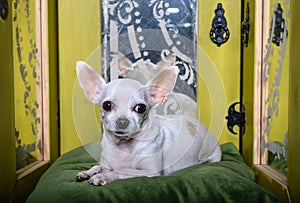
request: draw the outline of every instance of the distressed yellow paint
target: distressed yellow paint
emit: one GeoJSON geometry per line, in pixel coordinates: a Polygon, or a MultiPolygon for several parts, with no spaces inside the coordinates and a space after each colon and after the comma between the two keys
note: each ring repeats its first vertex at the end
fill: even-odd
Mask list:
{"type": "MultiPolygon", "coordinates": [[[[240,1],[231,0],[222,2],[222,5],[225,11],[225,17],[227,20],[228,29],[230,30],[230,37],[228,41],[219,47],[210,40],[209,33],[211,26],[212,20],[215,14],[214,11],[220,1],[214,0],[199,0],[198,15],[199,15],[198,42],[198,46],[204,50],[213,65],[204,60],[204,58],[200,56],[198,58],[198,67],[200,75],[198,79],[198,108],[200,121],[209,127],[214,125],[215,120],[213,114],[217,114],[216,116],[219,120],[217,125],[222,125],[223,129],[220,134],[214,135],[219,139],[219,143],[232,142],[238,147],[238,136],[232,134],[227,130],[225,117],[227,114],[228,107],[233,103],[239,101],[239,92],[240,59],[240,1]],[[214,84],[218,77],[225,92],[225,95],[220,94],[216,94],[210,90],[214,84]],[[210,75],[210,78],[202,78],[200,70],[207,67],[216,69],[216,74],[210,75]],[[219,100],[224,101],[224,106],[214,106],[215,101],[219,100]],[[211,81],[211,85],[207,84],[211,81]],[[220,120],[223,118],[223,122],[220,120]]],[[[222,92],[219,87],[216,91],[222,92]]]]}
{"type": "MultiPolygon", "coordinates": [[[[61,153],[64,153],[74,148],[82,145],[86,141],[82,141],[77,132],[73,117],[73,91],[77,84],[76,82],[77,78],[75,69],[77,60],[87,60],[92,53],[100,46],[100,19],[100,1],[96,0],[60,0],[58,3],[58,14],[59,46],[59,60],[60,108],[60,135],[61,153]]],[[[82,110],[78,116],[82,118],[86,118],[86,116],[90,116],[88,112],[82,110]]],[[[82,119],[81,126],[89,126],[90,124],[89,119],[82,119]]],[[[86,132],[86,136],[97,133],[90,128],[86,128],[91,130],[86,132]]],[[[100,59],[100,55],[98,55],[98,59],[100,59]]],[[[83,92],[75,92],[79,94],[83,92]]],[[[81,109],[85,109],[83,105],[81,109]]],[[[84,135],[81,137],[85,138],[84,135]]]]}
{"type": "MultiPolygon", "coordinates": [[[[284,136],[288,131],[288,116],[289,78],[289,59],[290,37],[287,37],[286,44],[281,44],[280,46],[276,46],[273,42],[268,44],[270,52],[271,52],[269,56],[265,58],[264,65],[265,70],[269,69],[267,74],[263,73],[264,74],[263,78],[267,76],[268,81],[263,81],[263,85],[266,85],[267,87],[266,97],[263,104],[267,107],[265,116],[266,116],[269,123],[269,128],[268,132],[264,132],[264,134],[267,138],[268,141],[276,141],[282,143],[284,140],[284,136]],[[266,63],[271,64],[267,66],[266,63]],[[275,91],[278,91],[278,96],[277,94],[275,91]]],[[[280,3],[282,7],[285,20],[288,29],[290,25],[290,10],[289,5],[286,1],[270,0],[270,6],[269,25],[267,30],[264,31],[268,32],[271,26],[271,22],[273,17],[273,12],[276,2],[280,3]]]]}
{"type": "MultiPolygon", "coordinates": [[[[283,133],[288,132],[288,169],[287,178],[268,172],[269,168],[255,160],[256,165],[254,168],[257,175],[257,182],[278,196],[282,202],[296,202],[300,199],[299,193],[300,187],[299,180],[300,176],[299,169],[300,165],[299,152],[299,136],[300,132],[298,119],[299,115],[299,86],[300,82],[298,78],[299,74],[299,39],[299,22],[298,18],[295,18],[299,12],[299,2],[293,1],[279,1],[277,3],[281,3],[287,24],[288,28],[288,37],[286,50],[281,77],[281,82],[279,88],[278,86],[280,99],[278,103],[279,111],[278,117],[273,115],[272,122],[272,127],[267,141],[273,141],[277,138],[280,143],[283,139],[283,133]],[[288,17],[291,13],[291,18],[288,17]]],[[[274,76],[278,74],[273,72],[279,67],[278,62],[278,52],[281,48],[271,45],[274,49],[270,58],[271,65],[269,80],[266,84],[269,85],[262,89],[269,91],[273,86],[274,76]]],[[[272,13],[274,4],[277,1],[270,1],[270,6],[266,8],[272,13]]],[[[271,22],[271,16],[267,14],[267,23],[271,22]]],[[[269,35],[269,24],[265,30],[269,35]]],[[[264,103],[262,100],[262,105],[270,105],[270,103],[264,103]]],[[[257,19],[258,24],[261,20],[257,19]]],[[[263,3],[269,3],[269,0],[263,3]]],[[[261,146],[257,146],[258,150],[261,146]]]]}
{"type": "Polygon", "coordinates": [[[24,166],[24,158],[31,156],[32,161],[42,158],[38,156],[43,147],[39,143],[38,135],[40,131],[41,116],[40,109],[41,107],[39,103],[41,95],[41,76],[40,78],[37,62],[37,53],[38,51],[36,43],[36,12],[35,1],[13,1],[14,9],[12,10],[13,14],[13,37],[14,59],[14,86],[15,108],[15,117],[16,139],[17,155],[21,160],[22,162],[16,161],[22,165],[17,167],[17,169],[24,166]]]}

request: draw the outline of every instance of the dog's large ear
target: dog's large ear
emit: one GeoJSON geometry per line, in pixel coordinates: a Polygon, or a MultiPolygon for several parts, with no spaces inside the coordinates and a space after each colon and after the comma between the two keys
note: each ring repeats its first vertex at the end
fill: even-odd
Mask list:
{"type": "Polygon", "coordinates": [[[164,57],[163,57],[161,61],[157,63],[157,67],[163,69],[163,68],[167,68],[175,65],[176,60],[176,56],[175,54],[172,54],[168,55],[164,57]]]}
{"type": "Polygon", "coordinates": [[[177,78],[178,73],[179,71],[177,67],[176,66],[172,66],[163,70],[151,80],[146,84],[148,96],[150,96],[154,104],[159,104],[163,102],[165,97],[172,91],[175,85],[177,78]]]}
{"type": "Polygon", "coordinates": [[[92,103],[98,104],[100,101],[101,92],[103,91],[104,87],[106,84],[103,78],[91,67],[86,63],[82,61],[78,61],[76,65],[77,76],[79,81],[79,83],[89,101],[94,102],[92,103]]]}
{"type": "Polygon", "coordinates": [[[120,52],[116,52],[112,54],[117,57],[118,57],[118,67],[120,74],[124,77],[126,77],[129,72],[131,71],[132,67],[132,63],[125,55],[120,52]]]}

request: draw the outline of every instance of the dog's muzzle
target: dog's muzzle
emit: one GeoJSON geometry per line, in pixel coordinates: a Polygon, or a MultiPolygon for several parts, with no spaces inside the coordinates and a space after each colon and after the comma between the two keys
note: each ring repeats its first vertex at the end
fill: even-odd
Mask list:
{"type": "Polygon", "coordinates": [[[114,136],[118,139],[124,140],[128,140],[132,138],[126,133],[122,131],[115,131],[114,134],[114,136]]]}

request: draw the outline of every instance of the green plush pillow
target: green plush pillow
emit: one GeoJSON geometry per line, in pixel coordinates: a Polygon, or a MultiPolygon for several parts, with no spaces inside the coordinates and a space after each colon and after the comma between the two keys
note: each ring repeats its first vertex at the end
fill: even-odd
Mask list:
{"type": "Polygon", "coordinates": [[[217,163],[210,163],[194,166],[178,171],[172,175],[155,177],[150,178],[144,177],[140,177],[122,180],[117,180],[107,185],[99,187],[90,185],[87,181],[81,182],[75,182],[75,176],[79,171],[86,170],[95,165],[100,156],[100,151],[99,143],[94,143],[78,148],[61,156],[46,172],[39,181],[35,189],[27,200],[28,203],[33,202],[73,202],[166,202],[252,202],[280,202],[275,196],[262,188],[254,182],[254,175],[252,171],[244,162],[238,151],[232,143],[222,144],[222,161],[217,163]]]}

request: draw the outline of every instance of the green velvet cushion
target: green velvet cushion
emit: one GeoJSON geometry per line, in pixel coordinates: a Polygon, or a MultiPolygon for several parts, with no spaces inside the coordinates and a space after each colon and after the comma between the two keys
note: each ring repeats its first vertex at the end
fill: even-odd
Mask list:
{"type": "Polygon", "coordinates": [[[75,175],[80,171],[88,169],[98,163],[93,157],[97,157],[98,161],[100,156],[99,147],[99,143],[93,143],[82,147],[78,148],[60,157],[47,171],[41,178],[33,192],[27,200],[27,202],[73,202],[166,202],[258,202],[279,202],[275,196],[262,188],[254,182],[254,175],[252,171],[244,162],[238,151],[232,143],[223,144],[221,147],[223,153],[221,162],[198,165],[181,170],[169,176],[151,177],[153,178],[140,177],[123,180],[117,180],[105,186],[98,187],[90,185],[87,181],[81,182],[75,182],[75,175]]]}

